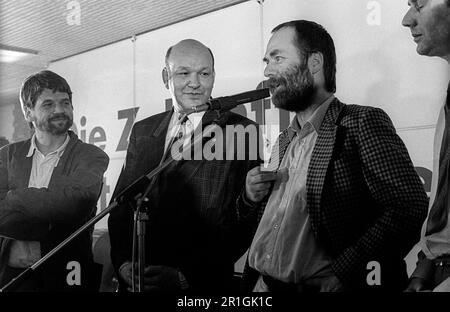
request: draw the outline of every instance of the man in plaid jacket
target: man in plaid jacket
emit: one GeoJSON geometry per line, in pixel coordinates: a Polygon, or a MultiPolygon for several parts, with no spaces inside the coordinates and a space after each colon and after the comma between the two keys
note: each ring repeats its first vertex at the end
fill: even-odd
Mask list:
{"type": "MultiPolygon", "coordinates": [[[[149,194],[149,217],[146,235],[146,264],[144,284],[144,291],[186,292],[211,292],[215,293],[232,290],[234,286],[234,264],[245,252],[252,239],[252,230],[247,222],[256,221],[254,217],[237,222],[237,213],[234,209],[236,200],[244,185],[247,171],[259,163],[257,152],[258,144],[250,145],[250,141],[257,144],[259,130],[255,123],[240,115],[230,112],[223,113],[219,119],[215,111],[191,113],[185,121],[186,128],[192,125],[191,132],[186,129],[185,137],[204,135],[205,140],[200,143],[200,156],[186,157],[172,163],[159,175],[149,194]],[[203,133],[212,122],[221,128],[216,131],[213,138],[203,133]],[[225,128],[255,130],[253,135],[237,132],[229,132],[225,128]],[[218,157],[207,157],[207,150],[214,149],[218,157]]],[[[163,70],[163,82],[171,94],[174,106],[172,110],[145,118],[134,125],[131,133],[125,165],[117,183],[113,198],[117,197],[125,188],[141,176],[156,168],[165,154],[172,155],[177,143],[183,140],[170,144],[171,136],[178,137],[177,121],[182,112],[191,107],[205,104],[210,97],[214,83],[214,59],[211,50],[197,40],[186,39],[169,48],[166,55],[166,66],[163,70]]],[[[119,277],[120,290],[128,290],[132,284],[131,271],[133,232],[133,202],[125,202],[112,211],[108,221],[111,244],[111,256],[113,265],[119,277]]]]}
{"type": "Polygon", "coordinates": [[[297,292],[391,290],[402,291],[407,283],[407,273],[404,258],[419,237],[421,225],[427,215],[427,197],[402,140],[396,134],[394,126],[385,112],[378,108],[342,104],[333,94],[335,90],[336,55],[333,40],[323,27],[313,22],[299,20],[281,24],[273,30],[264,59],[266,63],[265,74],[268,78],[274,106],[297,113],[289,127],[280,134],[269,164],[278,170],[255,167],[247,174],[245,190],[236,202],[243,219],[256,210],[260,211],[260,219],[249,252],[243,278],[243,291],[297,292]]]}

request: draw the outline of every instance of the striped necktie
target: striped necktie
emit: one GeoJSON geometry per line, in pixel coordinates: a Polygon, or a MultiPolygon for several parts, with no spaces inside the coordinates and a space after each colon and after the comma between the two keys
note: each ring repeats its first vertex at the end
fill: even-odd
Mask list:
{"type": "MultiPolygon", "coordinates": [[[[181,121],[180,128],[177,135],[177,140],[181,139],[187,135],[191,134],[192,136],[193,130],[193,125],[189,118],[185,118],[182,122],[181,121]]],[[[188,137],[184,138],[187,139],[187,138],[188,137]]]]}
{"type": "Polygon", "coordinates": [[[172,131],[176,131],[178,132],[172,134],[173,136],[169,143],[161,160],[160,164],[164,161],[170,156],[172,156],[172,152],[171,150],[175,143],[176,142],[183,138],[188,130],[186,125],[189,121],[190,126],[192,126],[192,124],[189,120],[188,115],[183,115],[185,116],[179,115],[177,121],[174,125],[172,131]]]}

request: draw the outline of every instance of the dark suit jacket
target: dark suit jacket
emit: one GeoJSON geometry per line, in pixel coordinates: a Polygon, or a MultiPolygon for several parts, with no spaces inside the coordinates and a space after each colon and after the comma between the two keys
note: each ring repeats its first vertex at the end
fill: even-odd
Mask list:
{"type": "MultiPolygon", "coordinates": [[[[246,173],[254,166],[259,165],[257,160],[249,160],[251,155],[246,150],[244,160],[183,160],[175,162],[161,173],[150,194],[150,209],[147,235],[146,239],[147,265],[163,265],[177,268],[185,275],[192,291],[217,291],[230,288],[235,263],[248,247],[251,240],[251,228],[247,225],[256,222],[256,214],[237,224],[236,200],[245,182],[246,173]]],[[[121,174],[114,193],[113,199],[128,185],[141,176],[148,173],[158,165],[163,154],[166,135],[172,112],[165,112],[148,118],[135,124],[132,130],[124,169],[121,174]]],[[[122,204],[110,214],[108,223],[111,241],[111,258],[117,272],[124,261],[130,261],[132,252],[132,227],[133,205],[122,204]]],[[[253,122],[239,115],[228,112],[222,116],[218,123],[223,129],[226,125],[257,126],[253,122]]],[[[215,112],[206,112],[202,121],[203,126],[210,124],[215,117],[215,112]]],[[[235,139],[234,158],[240,152],[235,139]]],[[[249,147],[248,137],[244,145],[249,147]]],[[[232,146],[223,149],[224,154],[232,146]]]]}
{"type": "MultiPolygon", "coordinates": [[[[26,157],[30,147],[31,140],[22,141],[3,147],[0,151],[0,285],[4,285],[21,270],[12,269],[7,266],[10,246],[12,239],[40,242],[42,255],[46,254],[60,243],[93,216],[96,211],[96,204],[102,185],[103,175],[107,168],[109,160],[108,156],[100,149],[92,145],[81,142],[73,132],[69,132],[70,140],[57,166],[53,172],[48,188],[28,188],[29,179],[32,165],[32,157],[26,157]]],[[[33,291],[61,291],[90,290],[89,275],[93,263],[92,256],[92,230],[85,232],[55,255],[18,288],[22,290],[33,291]],[[70,271],[66,268],[69,261],[78,261],[81,266],[81,286],[68,286],[65,279],[70,271]]]]}
{"type": "MultiPolygon", "coordinates": [[[[316,238],[322,242],[333,259],[332,270],[348,290],[403,290],[407,281],[406,265],[403,259],[419,238],[421,226],[427,214],[427,197],[420,179],[416,173],[407,151],[401,139],[397,135],[391,121],[385,112],[377,108],[354,105],[346,105],[335,99],[331,104],[323,120],[309,166],[307,180],[307,207],[310,217],[312,230],[316,238]],[[366,265],[371,261],[378,261],[381,266],[381,286],[368,286],[366,279],[370,272],[366,265]]],[[[257,273],[247,265],[244,271],[244,290],[251,291],[257,278],[257,273]]],[[[249,211],[257,207],[246,206],[241,197],[237,205],[249,211]]],[[[261,218],[264,207],[260,207],[261,218]]]]}

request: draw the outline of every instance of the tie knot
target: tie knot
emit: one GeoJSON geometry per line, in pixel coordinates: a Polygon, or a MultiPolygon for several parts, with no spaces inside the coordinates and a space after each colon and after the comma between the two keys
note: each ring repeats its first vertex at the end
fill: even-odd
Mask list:
{"type": "Polygon", "coordinates": [[[177,134],[177,138],[180,139],[185,136],[185,135],[190,134],[193,132],[193,125],[192,123],[186,115],[184,119],[183,117],[179,126],[179,130],[177,134]]]}

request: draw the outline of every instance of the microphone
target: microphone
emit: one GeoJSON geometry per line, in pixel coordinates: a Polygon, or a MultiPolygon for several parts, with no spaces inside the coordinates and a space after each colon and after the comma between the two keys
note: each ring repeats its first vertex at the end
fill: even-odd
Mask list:
{"type": "Polygon", "coordinates": [[[232,109],[239,105],[255,101],[266,98],[270,96],[269,89],[265,88],[261,89],[245,92],[230,96],[219,97],[214,99],[209,100],[206,104],[191,107],[191,112],[200,112],[204,111],[211,110],[227,111],[232,109]]]}

